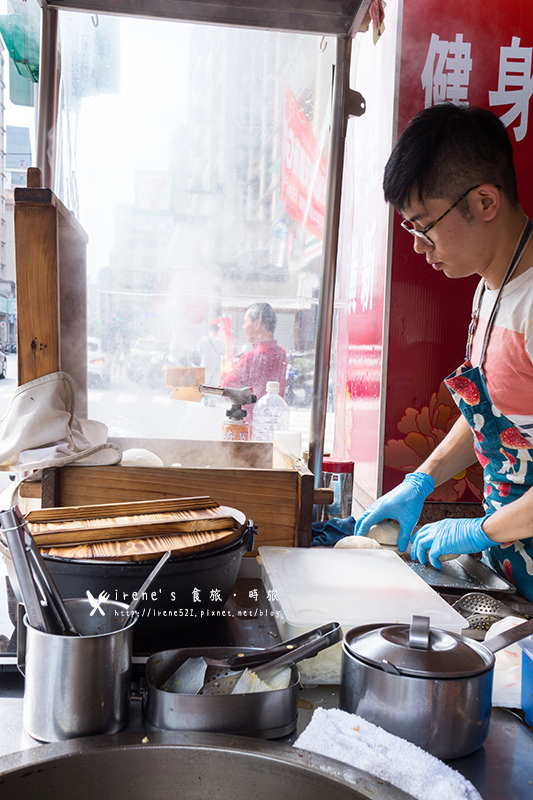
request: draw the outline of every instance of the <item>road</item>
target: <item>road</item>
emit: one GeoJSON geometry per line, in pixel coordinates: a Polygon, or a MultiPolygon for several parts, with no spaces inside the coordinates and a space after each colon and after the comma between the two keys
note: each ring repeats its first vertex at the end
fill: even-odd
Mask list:
{"type": "MultiPolygon", "coordinates": [[[[224,399],[211,398],[220,405],[212,406],[172,399],[169,389],[163,387],[157,390],[134,384],[127,377],[114,382],[107,388],[90,388],[88,395],[88,417],[106,423],[109,437],[131,437],[177,439],[217,440],[221,438],[221,430],[228,404],[224,399]]],[[[6,379],[0,381],[0,419],[5,419],[12,396],[17,386],[17,356],[11,353],[8,358],[6,379]]],[[[307,450],[309,438],[310,408],[291,408],[290,430],[301,434],[301,450],[307,450]]],[[[333,430],[333,414],[328,414],[324,452],[332,452],[333,430]]],[[[0,492],[9,484],[9,473],[0,472],[0,492]]]]}
{"type": "MultiPolygon", "coordinates": [[[[144,387],[138,387],[129,382],[113,385],[106,389],[89,389],[89,418],[103,420],[108,426],[110,436],[143,436],[149,438],[175,438],[213,440],[221,439],[221,430],[229,404],[224,398],[215,400],[219,405],[209,406],[198,403],[172,399],[169,389],[155,390],[144,387]]],[[[307,448],[309,439],[310,408],[290,408],[290,432],[301,432],[303,450],[307,448]]],[[[333,420],[328,418],[328,435],[331,439],[329,429],[333,420]]]]}
{"type": "MultiPolygon", "coordinates": [[[[17,358],[16,354],[8,354],[7,359],[6,378],[0,381],[0,420],[3,421],[7,413],[12,396],[17,386],[17,358]]],[[[9,473],[0,471],[0,494],[9,485],[11,481],[9,473]]]]}

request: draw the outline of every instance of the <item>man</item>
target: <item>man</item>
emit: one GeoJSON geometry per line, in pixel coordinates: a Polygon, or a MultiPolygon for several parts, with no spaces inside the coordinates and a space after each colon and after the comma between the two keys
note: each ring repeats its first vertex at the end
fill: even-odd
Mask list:
{"type": "Polygon", "coordinates": [[[414,537],[410,556],[440,569],[439,555],[482,552],[491,566],[512,581],[526,598],[533,601],[533,415],[533,251],[532,226],[518,200],[511,142],[501,121],[488,110],[444,104],[425,109],[414,117],[400,138],[387,163],[384,176],[384,197],[405,217],[402,226],[412,234],[414,250],[425,257],[429,266],[454,280],[476,274],[482,278],[474,298],[472,322],[469,329],[466,361],[445,381],[462,413],[445,439],[414,473],[409,474],[397,488],[378,499],[358,521],[354,533],[364,536],[373,524],[390,517],[400,523],[399,548],[405,550],[426,499],[433,489],[475,462],[476,456],[484,470],[484,517],[473,519],[446,519],[423,526],[414,537]]]}
{"type": "MultiPolygon", "coordinates": [[[[244,320],[243,328],[248,339],[252,346],[252,350],[243,354],[233,369],[222,375],[221,386],[238,388],[251,387],[258,400],[266,394],[266,385],[270,380],[279,382],[279,394],[284,395],[287,365],[287,357],[286,352],[276,341],[274,337],[277,321],[276,315],[270,304],[265,302],[258,302],[253,304],[247,309],[244,320]]],[[[248,411],[248,420],[253,416],[253,405],[243,407],[248,411]]]]}

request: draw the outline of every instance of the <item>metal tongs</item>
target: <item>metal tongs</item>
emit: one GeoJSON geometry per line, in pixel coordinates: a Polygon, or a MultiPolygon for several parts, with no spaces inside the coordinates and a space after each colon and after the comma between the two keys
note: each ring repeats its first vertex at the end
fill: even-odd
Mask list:
{"type": "Polygon", "coordinates": [[[42,557],[39,549],[26,525],[24,518],[17,505],[8,510],[0,512],[0,522],[3,528],[22,596],[29,625],[41,631],[55,634],[77,636],[81,635],[72,623],[62,598],[42,557]]]}
{"type": "Polygon", "coordinates": [[[308,632],[288,640],[283,643],[252,654],[238,654],[228,659],[232,671],[207,680],[200,689],[199,694],[211,695],[226,694],[231,694],[242,674],[242,670],[253,667],[255,676],[260,678],[275,669],[295,664],[307,658],[313,657],[323,650],[340,641],[342,637],[342,628],[338,622],[332,622],[320,626],[308,632]]]}

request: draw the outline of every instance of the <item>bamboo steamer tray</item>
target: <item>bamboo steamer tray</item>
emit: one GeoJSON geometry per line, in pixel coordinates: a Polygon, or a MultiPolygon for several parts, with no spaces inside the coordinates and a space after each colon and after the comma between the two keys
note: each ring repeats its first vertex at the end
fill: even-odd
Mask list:
{"type": "Polygon", "coordinates": [[[129,561],[144,561],[156,559],[170,549],[172,556],[184,556],[206,552],[233,545],[242,534],[243,527],[236,510],[220,505],[208,497],[168,498],[162,500],[104,504],[89,506],[50,508],[30,512],[26,518],[28,528],[44,555],[72,559],[95,559],[129,561]]]}

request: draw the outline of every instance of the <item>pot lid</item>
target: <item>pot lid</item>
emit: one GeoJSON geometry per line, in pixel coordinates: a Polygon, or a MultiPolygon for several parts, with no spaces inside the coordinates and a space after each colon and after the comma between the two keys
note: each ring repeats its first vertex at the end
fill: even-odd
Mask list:
{"type": "Polygon", "coordinates": [[[171,550],[173,560],[217,553],[241,542],[249,533],[244,513],[236,509],[220,505],[208,497],[189,498],[165,498],[154,501],[137,501],[89,506],[49,508],[30,512],[27,516],[27,524],[43,555],[56,558],[81,561],[110,561],[127,562],[150,561],[160,558],[166,551],[171,550]]]}
{"type": "Polygon", "coordinates": [[[345,645],[347,652],[364,662],[388,672],[419,677],[436,678],[453,678],[471,676],[485,671],[493,666],[494,657],[490,650],[480,643],[452,633],[429,627],[429,617],[414,616],[411,624],[379,625],[372,625],[355,628],[346,634],[345,645]]]}

